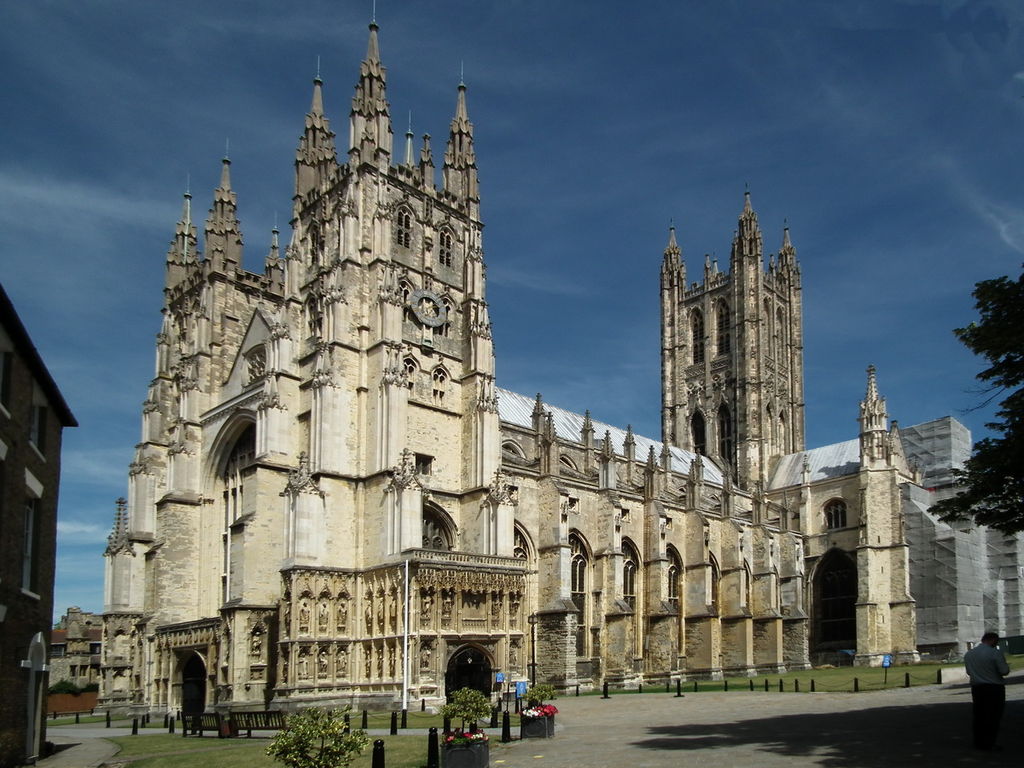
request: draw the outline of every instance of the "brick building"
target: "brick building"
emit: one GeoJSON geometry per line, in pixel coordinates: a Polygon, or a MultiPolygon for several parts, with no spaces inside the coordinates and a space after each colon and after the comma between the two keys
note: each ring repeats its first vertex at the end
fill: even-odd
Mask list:
{"type": "Polygon", "coordinates": [[[47,661],[52,613],[57,507],[62,429],[78,425],[29,337],[5,291],[0,286],[0,693],[0,765],[34,760],[39,754],[45,730],[43,707],[47,686],[47,661]]]}

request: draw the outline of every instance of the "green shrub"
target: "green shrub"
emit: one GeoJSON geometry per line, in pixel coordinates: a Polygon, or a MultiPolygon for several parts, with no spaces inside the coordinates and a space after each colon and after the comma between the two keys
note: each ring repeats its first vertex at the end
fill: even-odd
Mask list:
{"type": "Polygon", "coordinates": [[[491,704],[487,696],[478,690],[470,688],[462,688],[452,693],[449,697],[447,703],[439,709],[442,716],[452,721],[459,720],[463,729],[479,720],[489,718],[491,714],[491,704]]]}
{"type": "Polygon", "coordinates": [[[85,693],[98,692],[99,688],[99,684],[95,682],[87,684],[81,688],[81,692],[85,693]]]}
{"type": "Polygon", "coordinates": [[[76,694],[80,693],[80,689],[75,683],[70,680],[64,679],[66,680],[61,680],[49,687],[48,692],[51,694],[76,694]]]}
{"type": "Polygon", "coordinates": [[[369,740],[363,730],[347,732],[343,717],[350,707],[340,710],[328,710],[316,708],[309,708],[287,717],[285,728],[277,733],[265,753],[289,768],[337,768],[348,765],[362,752],[369,740]]]}
{"type": "Polygon", "coordinates": [[[536,684],[527,690],[525,697],[529,705],[538,705],[549,699],[555,698],[556,693],[554,687],[548,684],[536,684]]]}

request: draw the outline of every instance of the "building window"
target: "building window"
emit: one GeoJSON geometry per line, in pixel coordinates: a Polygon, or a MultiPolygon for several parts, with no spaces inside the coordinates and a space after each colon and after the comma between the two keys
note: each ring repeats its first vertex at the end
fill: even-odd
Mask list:
{"type": "Polygon", "coordinates": [[[723,403],[718,410],[718,443],[719,454],[726,466],[732,466],[734,463],[734,435],[731,417],[728,407],[723,403]]]}
{"type": "Polygon", "coordinates": [[[433,456],[417,453],[415,456],[415,465],[417,474],[422,475],[432,475],[432,468],[433,456]]]}
{"type": "Polygon", "coordinates": [[[857,579],[856,565],[850,558],[840,551],[833,549],[826,554],[819,567],[815,583],[818,609],[817,634],[816,643],[829,643],[834,648],[844,648],[855,647],[857,634],[856,627],[857,579]]]}
{"type": "Polygon", "coordinates": [[[406,378],[406,386],[411,391],[414,389],[415,379],[419,369],[417,363],[413,358],[409,357],[404,359],[403,366],[406,378]]]}
{"type": "Polygon", "coordinates": [[[726,355],[730,353],[731,349],[730,318],[728,305],[723,301],[718,303],[717,310],[716,326],[717,338],[717,355],[726,355]]]}
{"type": "Polygon", "coordinates": [[[526,536],[517,527],[514,532],[514,540],[513,557],[524,561],[529,559],[529,545],[526,536]]]}
{"type": "Polygon", "coordinates": [[[693,451],[700,455],[707,455],[706,425],[703,415],[700,411],[695,411],[691,418],[691,434],[693,451]]]}
{"type": "Polygon", "coordinates": [[[24,510],[24,527],[22,565],[22,588],[34,592],[37,585],[36,566],[39,522],[38,517],[38,500],[32,496],[26,499],[24,510]]]}
{"type": "Polygon", "coordinates": [[[441,231],[439,239],[438,259],[439,265],[451,268],[453,265],[454,243],[454,239],[451,231],[446,229],[441,231]]]}
{"type": "Polygon", "coordinates": [[[434,370],[432,375],[433,385],[433,398],[435,403],[441,404],[445,397],[448,375],[443,368],[439,367],[434,370]]]}
{"type": "Polygon", "coordinates": [[[775,356],[777,361],[781,364],[784,358],[785,353],[784,316],[780,308],[776,314],[776,320],[774,332],[775,356]]]}
{"type": "Polygon", "coordinates": [[[309,297],[305,305],[308,332],[309,336],[318,337],[322,335],[323,325],[323,316],[318,297],[314,296],[309,297]]]}
{"type": "Polygon", "coordinates": [[[577,657],[585,657],[587,653],[587,638],[588,634],[587,615],[587,580],[589,561],[586,548],[579,534],[571,533],[569,539],[571,558],[571,599],[578,612],[576,638],[576,651],[577,657]]]}
{"type": "Polygon", "coordinates": [[[672,546],[667,549],[669,564],[667,575],[667,594],[669,603],[678,609],[679,605],[680,583],[682,572],[682,567],[681,560],[677,552],[672,546]]]}
{"type": "Polygon", "coordinates": [[[432,550],[449,551],[453,549],[453,538],[452,533],[441,512],[432,506],[424,505],[422,512],[422,532],[423,548],[432,550]]]}
{"type": "Polygon", "coordinates": [[[847,509],[845,501],[841,499],[833,499],[825,504],[824,511],[826,526],[829,529],[838,529],[847,527],[847,509]]]}
{"type": "Polygon", "coordinates": [[[31,442],[41,453],[45,451],[46,425],[47,417],[47,409],[46,405],[40,404],[33,404],[31,414],[29,438],[31,442]]]}
{"type": "Polygon", "coordinates": [[[11,381],[13,358],[11,351],[2,351],[0,354],[0,404],[8,409],[10,405],[11,381]]]}
{"type": "Polygon", "coordinates": [[[251,349],[246,355],[245,361],[246,365],[246,383],[253,383],[263,378],[266,372],[266,365],[267,359],[265,346],[260,345],[251,349]]]}
{"type": "Polygon", "coordinates": [[[445,322],[435,330],[435,334],[446,338],[450,336],[450,332],[454,310],[454,304],[446,297],[442,299],[445,322]]]}
{"type": "Polygon", "coordinates": [[[408,248],[411,246],[413,217],[411,211],[407,208],[402,207],[398,210],[395,220],[395,244],[403,248],[408,248]]]}
{"type": "Polygon", "coordinates": [[[222,502],[223,527],[222,532],[222,568],[221,577],[222,599],[225,603],[231,598],[230,589],[231,553],[231,527],[244,512],[244,477],[255,456],[255,426],[250,424],[242,433],[234,444],[226,460],[221,477],[223,485],[222,502]]]}
{"type": "Polygon", "coordinates": [[[708,595],[709,600],[708,607],[711,614],[718,615],[719,609],[719,589],[721,574],[720,569],[716,560],[713,555],[709,555],[709,567],[708,572],[710,580],[708,595]]]}
{"type": "Polygon", "coordinates": [[[623,588],[623,598],[625,602],[631,609],[636,610],[636,598],[637,592],[636,588],[637,576],[640,567],[637,553],[634,547],[628,542],[624,542],[623,547],[624,552],[623,575],[622,590],[623,588]]]}
{"type": "Polygon", "coordinates": [[[692,360],[693,364],[703,364],[705,359],[705,330],[703,314],[698,310],[694,310],[691,315],[691,328],[692,360]]]}

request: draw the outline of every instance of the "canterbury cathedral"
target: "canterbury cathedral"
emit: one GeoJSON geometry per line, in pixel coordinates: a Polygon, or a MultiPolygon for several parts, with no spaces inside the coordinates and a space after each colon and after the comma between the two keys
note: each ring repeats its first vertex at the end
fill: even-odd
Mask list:
{"type": "Polygon", "coordinates": [[[152,379],[141,411],[141,435],[106,550],[102,706],[151,710],[291,709],[310,703],[388,706],[404,697],[434,705],[455,687],[496,691],[498,676],[584,689],[784,671],[849,656],[860,665],[917,660],[918,629],[905,510],[912,496],[926,515],[928,492],[919,483],[930,452],[910,462],[870,369],[859,409],[860,433],[847,443],[805,450],[801,272],[788,229],[778,235],[777,254],[768,255],[749,194],[743,200],[727,273],[709,262],[692,282],[672,229],[661,264],[662,440],[498,386],[488,310],[474,131],[461,83],[438,173],[430,137],[394,142],[376,25],[372,24],[349,115],[348,142],[338,147],[316,78],[295,158],[294,208],[286,245],[273,230],[262,273],[243,270],[242,236],[227,158],[200,239],[188,194],[166,258],[164,297],[152,379]]]}

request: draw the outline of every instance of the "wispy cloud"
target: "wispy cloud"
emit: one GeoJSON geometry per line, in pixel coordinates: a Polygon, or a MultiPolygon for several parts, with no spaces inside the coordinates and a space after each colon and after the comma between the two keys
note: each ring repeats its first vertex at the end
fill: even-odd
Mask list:
{"type": "Polygon", "coordinates": [[[78,520],[58,520],[57,527],[58,536],[63,544],[82,544],[106,541],[109,531],[95,523],[78,520]]]}

